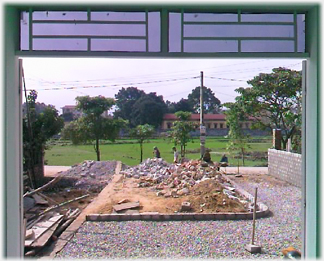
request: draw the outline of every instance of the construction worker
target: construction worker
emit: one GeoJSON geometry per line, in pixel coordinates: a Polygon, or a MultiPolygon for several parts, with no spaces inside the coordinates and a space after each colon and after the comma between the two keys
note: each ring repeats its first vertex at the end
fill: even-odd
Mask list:
{"type": "Polygon", "coordinates": [[[159,158],[161,158],[160,153],[160,152],[156,146],[153,148],[153,153],[154,157],[159,158]]]}
{"type": "Polygon", "coordinates": [[[228,159],[226,155],[224,153],[220,161],[220,165],[223,167],[229,166],[228,165],[228,159]]]}
{"type": "Polygon", "coordinates": [[[177,163],[179,162],[179,153],[176,148],[176,147],[171,148],[173,149],[174,155],[174,161],[172,162],[177,163]]]}

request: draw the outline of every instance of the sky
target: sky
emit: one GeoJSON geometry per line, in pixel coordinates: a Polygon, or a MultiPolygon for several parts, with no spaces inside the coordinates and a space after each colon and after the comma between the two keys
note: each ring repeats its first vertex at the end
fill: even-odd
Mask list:
{"type": "Polygon", "coordinates": [[[165,101],[176,102],[183,98],[187,98],[188,94],[196,87],[201,85],[201,70],[204,75],[203,79],[204,85],[212,90],[221,103],[233,102],[237,94],[234,90],[240,87],[248,87],[247,81],[262,73],[271,73],[273,68],[283,67],[295,70],[301,70],[302,64],[302,59],[142,59],[110,58],[23,58],[23,66],[26,90],[36,90],[38,94],[37,102],[54,105],[60,113],[63,106],[76,104],[75,97],[87,95],[91,97],[99,95],[114,98],[121,88],[136,87],[148,93],[154,92],[158,95],[162,95],[165,101]]]}

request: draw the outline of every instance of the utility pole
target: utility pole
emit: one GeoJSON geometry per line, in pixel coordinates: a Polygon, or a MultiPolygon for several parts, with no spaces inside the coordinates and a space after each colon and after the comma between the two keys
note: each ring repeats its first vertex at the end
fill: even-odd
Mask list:
{"type": "Polygon", "coordinates": [[[206,129],[204,125],[203,118],[203,71],[201,71],[201,79],[200,96],[200,145],[201,159],[203,158],[205,151],[205,147],[206,129]]]}

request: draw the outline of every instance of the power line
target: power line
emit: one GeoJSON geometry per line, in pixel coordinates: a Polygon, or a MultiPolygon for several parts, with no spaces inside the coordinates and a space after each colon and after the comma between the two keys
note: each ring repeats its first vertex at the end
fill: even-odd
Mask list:
{"type": "MultiPolygon", "coordinates": [[[[177,79],[158,80],[154,81],[138,82],[129,83],[117,84],[113,84],[107,85],[109,84],[97,85],[79,86],[58,87],[49,88],[37,89],[38,90],[62,90],[67,89],[65,90],[73,89],[92,88],[101,88],[114,87],[129,86],[146,84],[159,83],[168,82],[172,82],[184,80],[199,78],[199,76],[194,76],[196,77],[189,77],[177,79]]],[[[117,89],[115,88],[110,88],[113,89],[117,89]]]]}
{"type": "MultiPolygon", "coordinates": [[[[234,74],[241,73],[252,72],[256,72],[258,74],[261,72],[257,72],[255,71],[260,71],[266,69],[272,69],[275,67],[271,66],[264,66],[262,67],[258,67],[242,69],[229,70],[217,71],[217,74],[221,73],[223,74],[236,73],[234,74]]],[[[301,65],[301,62],[299,62],[297,63],[285,65],[279,66],[282,67],[286,68],[289,67],[293,67],[297,65],[301,65]]]]}
{"type": "MultiPolygon", "coordinates": [[[[80,83],[85,82],[104,81],[109,81],[113,80],[115,81],[122,80],[126,78],[128,79],[133,78],[138,79],[136,78],[144,79],[142,78],[153,77],[160,77],[164,75],[169,76],[175,74],[175,76],[181,76],[185,73],[192,72],[197,72],[197,69],[189,69],[191,70],[187,70],[172,72],[165,72],[161,73],[147,74],[135,76],[128,76],[113,78],[98,79],[84,80],[82,81],[78,80],[64,81],[58,82],[52,81],[48,81],[40,78],[43,82],[51,84],[63,84],[80,83]]],[[[266,61],[267,59],[264,60],[252,61],[247,62],[230,64],[219,66],[208,67],[206,68],[202,68],[202,70],[205,70],[217,68],[221,67],[222,68],[230,66],[241,65],[252,63],[263,62],[261,61],[266,61]]]]}
{"type": "Polygon", "coordinates": [[[231,81],[246,82],[246,80],[237,79],[223,78],[219,77],[205,76],[205,78],[213,79],[222,80],[231,81]]]}

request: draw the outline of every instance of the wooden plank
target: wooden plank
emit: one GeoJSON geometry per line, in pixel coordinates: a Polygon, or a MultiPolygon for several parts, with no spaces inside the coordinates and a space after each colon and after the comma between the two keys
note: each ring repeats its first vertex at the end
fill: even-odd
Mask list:
{"type": "Polygon", "coordinates": [[[43,247],[54,233],[56,230],[60,222],[57,222],[52,226],[44,233],[38,238],[33,242],[31,246],[34,247],[43,247]]]}
{"type": "Polygon", "coordinates": [[[129,214],[137,214],[141,213],[137,210],[133,209],[125,209],[127,210],[123,210],[118,213],[129,214]]]}
{"type": "Polygon", "coordinates": [[[53,232],[51,228],[56,224],[57,224],[63,219],[63,215],[58,215],[56,216],[51,218],[43,222],[40,222],[33,226],[32,228],[34,232],[34,237],[28,240],[25,240],[25,246],[31,246],[33,243],[35,241],[44,234],[47,230],[51,230],[53,232]]]}
{"type": "Polygon", "coordinates": [[[36,203],[36,204],[47,205],[48,205],[48,201],[44,199],[44,198],[37,194],[35,194],[31,196],[34,198],[34,199],[36,203]]]}
{"type": "Polygon", "coordinates": [[[54,210],[62,207],[63,206],[71,203],[82,199],[87,197],[91,194],[88,194],[81,196],[74,199],[72,199],[54,206],[50,207],[44,211],[38,214],[40,215],[44,215],[44,214],[54,210]]]}
{"type": "Polygon", "coordinates": [[[35,236],[33,229],[28,229],[26,232],[25,236],[25,240],[32,238],[35,236]]]}
{"type": "Polygon", "coordinates": [[[120,204],[118,205],[114,205],[113,208],[116,212],[118,212],[122,210],[134,208],[139,207],[140,205],[139,201],[135,201],[137,202],[132,202],[120,204]]]}
{"type": "Polygon", "coordinates": [[[47,196],[40,192],[36,193],[45,199],[49,202],[50,202],[56,205],[59,204],[58,202],[47,196]]]}
{"type": "Polygon", "coordinates": [[[27,192],[22,196],[24,197],[28,196],[27,197],[39,192],[48,188],[52,186],[58,182],[63,176],[62,174],[61,174],[57,176],[49,182],[41,187],[40,187],[35,190],[28,192],[27,192]]]}

